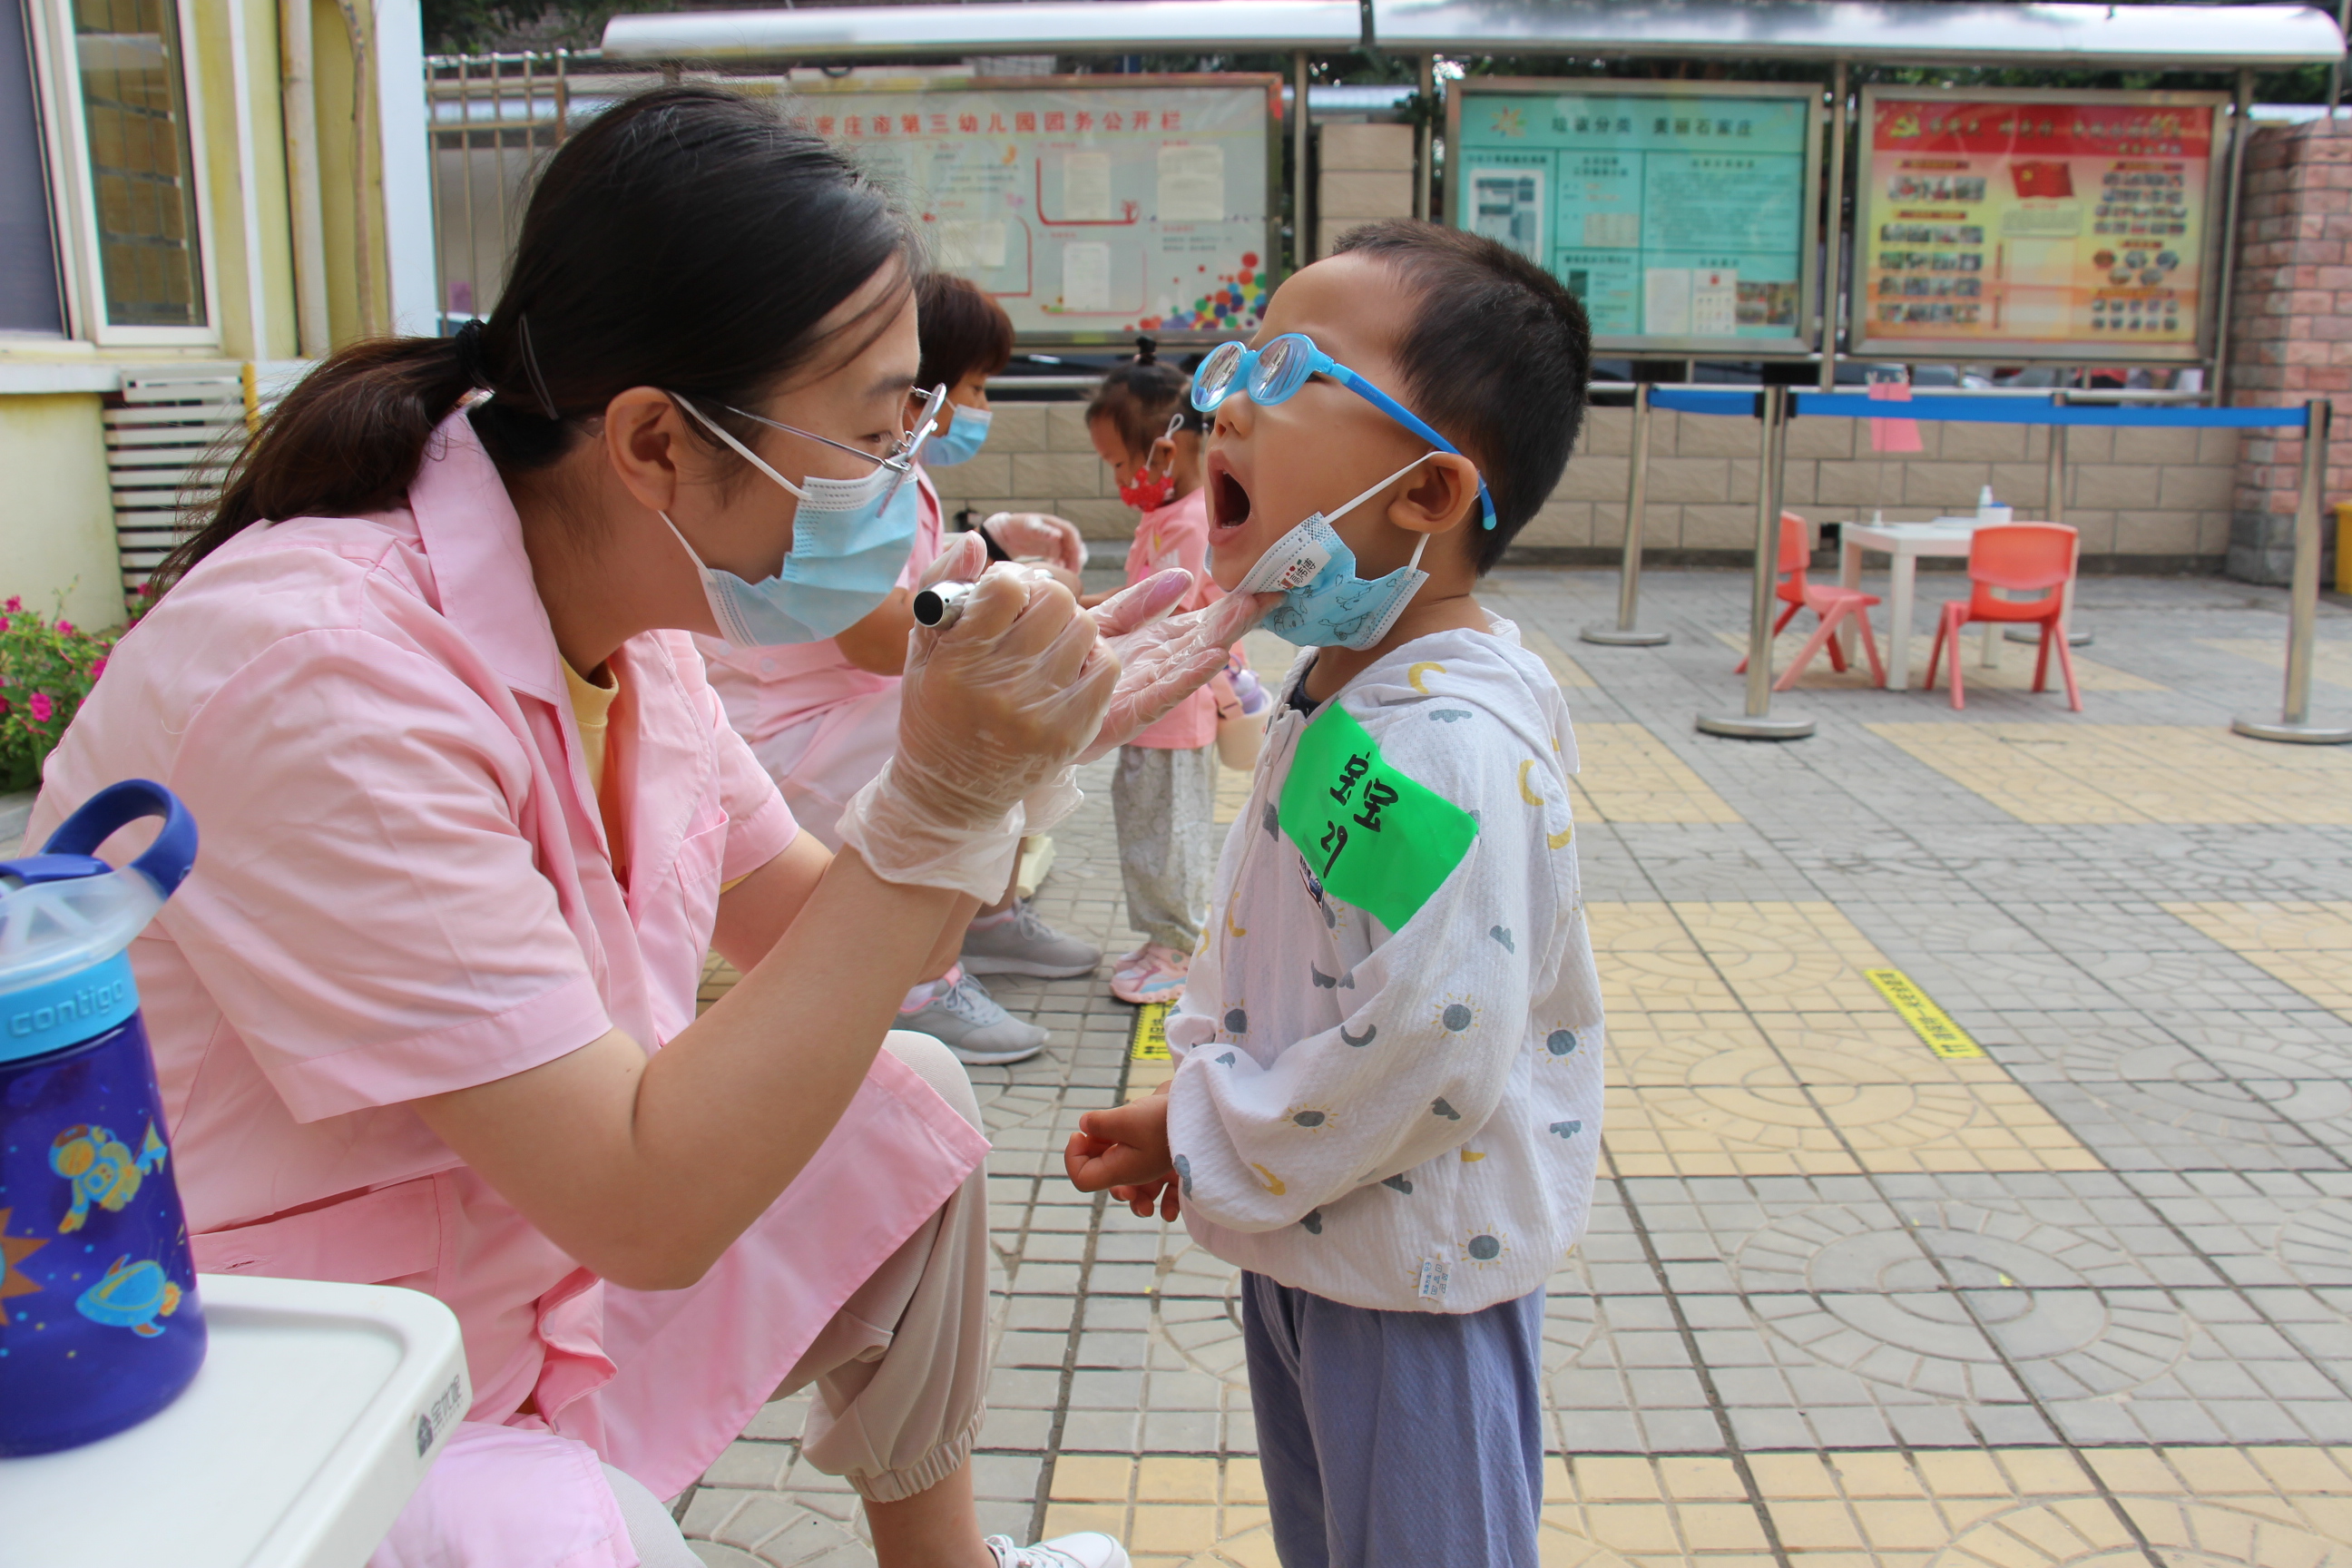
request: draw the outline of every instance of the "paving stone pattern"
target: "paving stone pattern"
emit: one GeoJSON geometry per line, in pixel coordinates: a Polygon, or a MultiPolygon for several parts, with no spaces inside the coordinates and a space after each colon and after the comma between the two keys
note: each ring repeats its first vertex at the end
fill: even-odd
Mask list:
{"type": "MultiPolygon", "coordinates": [[[[1778,746],[1699,737],[1692,716],[1740,704],[1723,634],[1744,624],[1745,578],[1725,572],[1653,573],[1643,616],[1675,637],[1654,650],[1581,645],[1577,627],[1614,615],[1612,576],[1509,570],[1486,596],[1559,675],[1578,721],[1580,866],[1612,1022],[1605,1162],[1589,1235],[1549,1285],[1544,1369],[1551,1418],[1543,1556],[1562,1567],[2352,1568],[2352,753],[2242,742],[2225,731],[2232,713],[2276,711],[2284,603],[2274,592],[2204,580],[2086,580],[2076,619],[2096,636],[2084,714],[2024,689],[2030,648],[1981,679],[1971,637],[1969,708],[1838,678],[1777,700],[1820,721],[1815,739],[1778,746]],[[1985,1049],[1974,1059],[1931,1053],[1865,975],[1899,967],[1985,1049]]],[[[986,1525],[1014,1534],[1101,1527],[1127,1539],[1139,1563],[1274,1565],[1244,1372],[1234,1271],[1171,1231],[1068,1189],[1057,1152],[1082,1112],[1149,1089],[1168,1068],[1127,1059],[1130,1013],[1095,980],[993,984],[998,997],[1055,1033],[1044,1058],[975,1074],[991,1134],[996,1366],[977,1468],[986,1525]]],[[[682,1505],[709,1564],[870,1564],[849,1494],[798,1463],[796,1402],[771,1405],[682,1505]]],[[[1100,764],[1038,903],[1047,919],[1117,952],[1130,946],[1100,764]]],[[[2320,711],[2352,710],[2352,612],[2323,609],[2320,711]]]]}

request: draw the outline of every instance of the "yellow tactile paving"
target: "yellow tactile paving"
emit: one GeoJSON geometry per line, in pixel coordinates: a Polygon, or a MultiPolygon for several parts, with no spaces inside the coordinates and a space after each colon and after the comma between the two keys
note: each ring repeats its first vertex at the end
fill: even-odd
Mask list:
{"type": "MultiPolygon", "coordinates": [[[[1545,1568],[1764,1568],[1772,1563],[1765,1515],[1791,1562],[1806,1568],[2147,1568],[2133,1528],[2175,1568],[2346,1568],[2352,1563],[2352,1450],[2309,1447],[2117,1447],[2074,1453],[2056,1448],[1759,1453],[1748,1456],[1753,1494],[1730,1459],[1706,1456],[1580,1456],[1547,1458],[1540,1550],[1545,1568]]],[[[1087,1528],[1124,1533],[1139,1568],[1275,1568],[1261,1475],[1254,1459],[1066,1455],[1057,1462],[1046,1520],[1047,1535],[1087,1528]]]]}
{"type": "Polygon", "coordinates": [[[1044,1531],[1046,1538],[1086,1530],[1100,1531],[1124,1542],[1137,1568],[1225,1565],[1229,1568],[1279,1568],[1271,1536],[1259,1465],[1248,1458],[1087,1456],[1065,1454],[1056,1460],[1044,1531]]]}
{"type": "Polygon", "coordinates": [[[1213,820],[1218,826],[1228,825],[1235,820],[1248,798],[1253,777],[1251,773],[1221,766],[1217,777],[1213,820]]]}
{"type": "Polygon", "coordinates": [[[2164,909],[2325,1007],[2352,1021],[2352,901],[2299,901],[2256,903],[2207,901],[2166,903],[2164,909]]]}
{"type": "Polygon", "coordinates": [[[1870,731],[2022,822],[2047,825],[2136,824],[2200,825],[2269,824],[2352,825],[2352,758],[2329,748],[2282,746],[2235,737],[2218,727],[2019,723],[1873,723],[1870,731]]]}
{"type": "MultiPolygon", "coordinates": [[[[2033,646],[2001,643],[1997,668],[1988,669],[1981,664],[1981,626],[1969,628],[1964,637],[1963,692],[1975,689],[2031,691],[2038,649],[2033,646]]],[[[1857,641],[1847,670],[1834,671],[1826,650],[1819,653],[1795,684],[1796,689],[1863,689],[1874,686],[1867,658],[1857,641]]],[[[2154,691],[2168,689],[2159,683],[2077,654],[2073,657],[2078,690],[2154,691]]],[[[1813,626],[1810,617],[1800,616],[1798,626],[1775,639],[1772,658],[1776,679],[1801,651],[1813,626]]],[[[1911,638],[1910,668],[1914,679],[1924,682],[1933,642],[1933,630],[1911,638]]],[[[1749,641],[1746,633],[1718,629],[1717,638],[1744,657],[1749,641]]],[[[2063,681],[2053,652],[2044,689],[2063,700],[2063,681]]],[[[1942,661],[1937,661],[1936,690],[1946,691],[1948,682],[1942,661]]],[[[1882,660],[1890,657],[1890,642],[1881,634],[1878,644],[1882,660]]]]}
{"type": "Polygon", "coordinates": [[[1594,722],[1574,726],[1580,772],[1571,780],[1576,795],[1576,815],[1586,821],[1680,824],[1736,823],[1743,818],[1652,731],[1637,722],[1594,722]]]}
{"type": "MultiPolygon", "coordinates": [[[[2315,679],[2341,687],[2352,687],[2352,643],[2338,641],[2318,641],[2314,649],[2313,674],[2315,679]]],[[[2276,671],[2284,671],[2284,651],[2283,639],[2198,639],[2198,646],[2248,658],[2276,671]]]]}
{"type": "Polygon", "coordinates": [[[1580,664],[1543,631],[1522,622],[1518,624],[1523,647],[1534,653],[1542,660],[1559,685],[1563,689],[1595,688],[1597,684],[1580,664]]]}
{"type": "Polygon", "coordinates": [[[701,983],[698,990],[697,1011],[698,1016],[726,994],[740,978],[740,973],[724,959],[714,952],[706,956],[701,983]]]}
{"type": "Polygon", "coordinates": [[[1886,959],[1832,903],[1687,902],[1587,905],[1610,1022],[1610,1076],[1605,1144],[1620,1176],[2097,1170],[2101,1163],[1991,1059],[1948,1060],[1927,1049],[1864,975],[1886,959]]]}

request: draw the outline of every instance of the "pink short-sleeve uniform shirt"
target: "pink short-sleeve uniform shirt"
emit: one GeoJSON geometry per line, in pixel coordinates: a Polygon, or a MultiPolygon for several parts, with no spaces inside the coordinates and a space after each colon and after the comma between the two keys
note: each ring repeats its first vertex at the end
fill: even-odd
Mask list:
{"type": "Polygon", "coordinates": [[[461,414],[437,431],[404,508],[361,518],[305,518],[249,528],[191,572],[125,639],[47,768],[28,839],[36,844],[95,790],[125,776],[162,781],[190,806],[202,840],[194,873],[131,950],[200,1268],[407,1285],[440,1296],[462,1319],[478,1421],[552,1426],[669,1495],[728,1440],[856,1284],[933,1212],[985,1152],[977,1133],[887,1052],[811,1167],[702,1286],[654,1297],[605,1285],[562,1253],[444,1145],[405,1102],[506,1077],[571,1053],[617,1026],[652,1051],[689,1025],[722,883],[756,870],[797,832],[772,782],[730,729],[686,633],[646,633],[613,656],[630,714],[612,758],[628,839],[617,880],[548,622],[502,481],[461,414]],[[653,1414],[611,1402],[634,1381],[704,1390],[653,1414]],[[669,1327],[670,1372],[631,1366],[669,1327]],[[759,1279],[762,1311],[746,1312],[738,1270],[759,1279]],[[890,1138],[887,1161],[856,1158],[890,1138]]]}

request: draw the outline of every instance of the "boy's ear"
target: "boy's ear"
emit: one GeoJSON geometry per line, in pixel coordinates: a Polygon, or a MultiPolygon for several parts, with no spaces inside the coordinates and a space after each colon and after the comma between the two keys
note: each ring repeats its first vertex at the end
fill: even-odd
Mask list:
{"type": "Polygon", "coordinates": [[[1440,452],[1433,454],[1422,466],[1406,489],[1390,505],[1389,519],[1399,527],[1413,532],[1441,534],[1459,527],[1478,510],[1479,474],[1475,463],[1465,455],[1440,452]]]}

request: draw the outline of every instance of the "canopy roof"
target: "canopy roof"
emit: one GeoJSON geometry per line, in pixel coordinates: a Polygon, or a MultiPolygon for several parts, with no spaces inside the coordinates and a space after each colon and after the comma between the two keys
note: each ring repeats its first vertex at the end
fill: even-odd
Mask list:
{"type": "Polygon", "coordinates": [[[2199,68],[2274,68],[2341,59],[2345,43],[2332,16],[2306,5],[2165,5],[1925,3],[1920,0],[1371,0],[1361,8],[1356,0],[1036,0],[1016,4],[890,5],[615,16],[605,27],[603,52],[614,59],[805,60],[1004,54],[1342,52],[1370,42],[1394,53],[1626,55],[1789,60],[1847,58],[1889,63],[2199,68]]]}
{"type": "Polygon", "coordinates": [[[1019,4],[882,5],[615,16],[608,22],[601,46],[607,59],[824,59],[977,54],[1214,53],[1273,51],[1344,52],[1361,43],[1362,14],[1357,0],[1039,0],[1019,4]]]}
{"type": "Polygon", "coordinates": [[[2332,16],[2306,5],[1904,3],[1893,0],[1370,0],[1373,29],[1381,48],[1402,53],[1643,55],[1772,59],[1862,59],[1888,64],[1984,64],[2090,67],[2274,68],[2341,59],[2345,43],[2332,16]]]}

